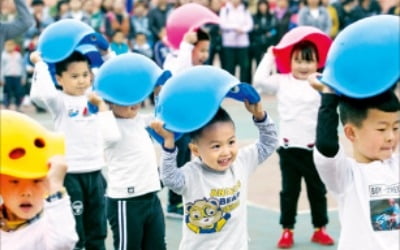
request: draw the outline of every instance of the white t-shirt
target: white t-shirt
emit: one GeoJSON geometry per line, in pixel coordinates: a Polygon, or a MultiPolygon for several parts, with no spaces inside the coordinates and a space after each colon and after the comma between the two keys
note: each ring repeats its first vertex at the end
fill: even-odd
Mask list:
{"type": "Polygon", "coordinates": [[[40,218],[27,226],[12,232],[7,232],[0,230],[0,248],[6,250],[72,250],[79,239],[75,230],[75,220],[72,213],[69,196],[65,196],[63,199],[51,202],[45,202],[44,211],[40,218]]]}
{"type": "Polygon", "coordinates": [[[161,188],[156,155],[153,143],[148,133],[145,128],[153,118],[153,115],[138,114],[132,119],[116,119],[117,128],[120,134],[120,139],[113,142],[105,142],[105,157],[108,167],[108,179],[107,196],[113,198],[127,198],[140,196],[152,192],[159,191],[161,188]]]}
{"type": "Polygon", "coordinates": [[[368,250],[396,250],[400,249],[400,210],[398,205],[400,201],[400,187],[399,156],[398,152],[389,159],[384,161],[375,161],[365,164],[356,162],[354,159],[346,156],[341,148],[334,158],[328,158],[324,156],[316,149],[314,152],[314,160],[318,171],[321,178],[329,190],[334,194],[338,201],[341,230],[338,246],[338,250],[353,250],[357,249],[368,250]],[[389,204],[391,200],[398,204],[391,207],[389,204]]]}

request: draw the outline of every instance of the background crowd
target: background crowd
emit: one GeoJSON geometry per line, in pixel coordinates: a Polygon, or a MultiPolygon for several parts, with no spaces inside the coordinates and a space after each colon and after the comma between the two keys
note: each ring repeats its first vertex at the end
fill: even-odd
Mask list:
{"type": "MultiPolygon", "coordinates": [[[[210,9],[220,17],[220,25],[210,24],[206,28],[211,37],[210,50],[210,56],[207,63],[219,66],[234,74],[239,67],[237,74],[241,81],[252,83],[252,73],[269,46],[276,44],[288,30],[300,25],[309,25],[317,27],[333,38],[343,29],[350,24],[365,17],[380,14],[391,14],[400,15],[400,1],[366,0],[245,0],[194,0],[210,9]],[[232,30],[228,27],[233,22],[242,24],[243,30],[232,30]]],[[[61,19],[72,18],[85,22],[109,39],[111,49],[117,54],[133,51],[143,54],[156,61],[161,67],[169,49],[165,42],[165,27],[168,16],[174,9],[191,1],[187,0],[37,0],[27,0],[35,23],[21,36],[5,42],[1,64],[2,70],[12,66],[13,70],[3,70],[0,76],[0,84],[4,85],[6,77],[11,76],[22,85],[11,93],[4,89],[3,107],[8,108],[13,98],[18,110],[29,92],[33,68],[32,63],[28,59],[30,53],[36,49],[38,38],[43,30],[50,24],[61,19]]],[[[16,11],[12,0],[1,0],[0,21],[9,21],[15,19],[16,11]]],[[[38,112],[45,111],[37,107],[38,112]]]]}

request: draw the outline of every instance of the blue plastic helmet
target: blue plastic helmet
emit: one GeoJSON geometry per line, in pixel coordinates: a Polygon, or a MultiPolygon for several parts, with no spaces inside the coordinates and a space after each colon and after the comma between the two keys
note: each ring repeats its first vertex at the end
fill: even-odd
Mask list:
{"type": "Polygon", "coordinates": [[[86,44],[91,44],[101,49],[106,50],[108,47],[108,42],[100,33],[96,33],[94,29],[85,23],[74,19],[62,19],[46,27],[40,36],[38,42],[38,50],[41,54],[41,56],[46,63],[53,63],[61,61],[70,55],[79,45],[86,44]]]}
{"type": "Polygon", "coordinates": [[[203,66],[196,66],[182,73],[176,75],[167,80],[159,94],[158,100],[155,111],[157,117],[164,121],[164,127],[172,132],[185,133],[193,131],[203,126],[214,116],[225,97],[229,97],[242,101],[247,100],[251,103],[256,103],[260,101],[260,97],[253,87],[249,84],[245,83],[240,83],[239,80],[224,70],[211,66],[201,65],[203,66]]]}
{"type": "Polygon", "coordinates": [[[137,53],[124,53],[126,54],[121,54],[108,60],[100,67],[94,81],[94,90],[105,100],[118,105],[125,106],[134,105],[143,101],[151,94],[155,86],[163,84],[171,75],[169,71],[163,72],[161,68],[153,61],[145,56],[137,53]]]}
{"type": "Polygon", "coordinates": [[[360,20],[350,25],[340,32],[334,41],[328,53],[326,66],[322,75],[321,81],[332,88],[339,93],[349,97],[358,98],[367,98],[381,93],[393,86],[400,77],[400,19],[398,16],[386,15],[377,15],[360,20]]]}

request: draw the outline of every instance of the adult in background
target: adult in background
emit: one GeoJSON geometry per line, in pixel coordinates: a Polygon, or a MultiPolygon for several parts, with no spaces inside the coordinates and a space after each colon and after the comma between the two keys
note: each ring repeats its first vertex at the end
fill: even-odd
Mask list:
{"type": "Polygon", "coordinates": [[[326,7],[322,5],[322,0],[304,0],[304,5],[300,8],[298,16],[298,24],[301,26],[311,26],[315,27],[319,29],[328,35],[330,35],[332,24],[331,17],[330,17],[326,7]]]}
{"type": "MultiPolygon", "coordinates": [[[[31,26],[33,25],[33,18],[29,12],[28,8],[26,4],[25,0],[14,0],[15,5],[17,14],[16,18],[10,22],[0,22],[0,51],[2,51],[4,46],[4,42],[18,36],[27,30],[31,26]]],[[[3,0],[0,0],[0,5],[2,4],[3,0]]],[[[1,52],[0,54],[0,62],[1,60],[1,52]]]]}

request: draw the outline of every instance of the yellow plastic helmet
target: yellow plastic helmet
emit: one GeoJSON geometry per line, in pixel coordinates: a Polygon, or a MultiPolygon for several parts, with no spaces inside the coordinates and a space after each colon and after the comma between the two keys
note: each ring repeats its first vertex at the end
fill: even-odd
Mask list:
{"type": "Polygon", "coordinates": [[[50,132],[35,120],[26,115],[13,111],[1,110],[0,115],[0,174],[12,176],[20,178],[29,179],[40,178],[46,176],[49,168],[48,163],[49,158],[55,155],[63,155],[65,151],[64,135],[58,133],[50,132]]]}

